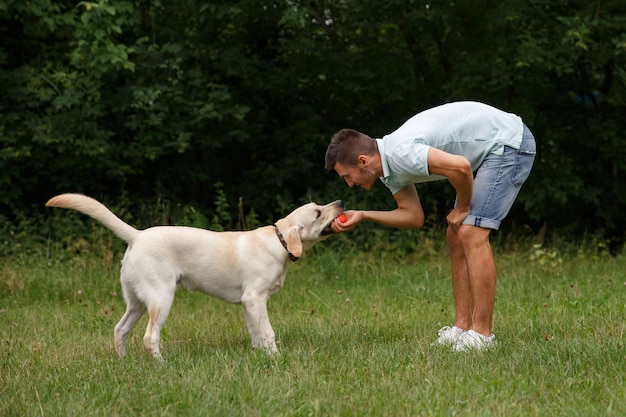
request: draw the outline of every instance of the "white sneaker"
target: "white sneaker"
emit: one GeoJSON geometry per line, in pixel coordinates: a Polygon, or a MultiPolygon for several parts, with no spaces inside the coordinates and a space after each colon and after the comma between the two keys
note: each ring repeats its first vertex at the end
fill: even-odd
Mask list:
{"type": "Polygon", "coordinates": [[[455,345],[465,332],[464,330],[460,328],[455,326],[451,327],[449,326],[445,326],[438,331],[438,339],[436,340],[436,344],[443,345],[448,345],[450,346],[455,345]]]}
{"type": "Polygon", "coordinates": [[[452,348],[455,352],[477,351],[486,350],[495,347],[496,343],[495,335],[485,336],[471,329],[470,330],[462,334],[455,343],[452,348]]]}

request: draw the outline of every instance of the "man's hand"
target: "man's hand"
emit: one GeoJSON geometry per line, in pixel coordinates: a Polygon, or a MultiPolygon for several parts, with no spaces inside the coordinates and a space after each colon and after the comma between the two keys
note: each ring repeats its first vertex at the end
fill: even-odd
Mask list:
{"type": "Polygon", "coordinates": [[[363,217],[362,212],[358,211],[346,211],[342,213],[346,219],[343,223],[339,217],[335,218],[331,226],[331,228],[335,233],[339,233],[351,231],[362,221],[363,217]]]}
{"type": "Polygon", "coordinates": [[[453,230],[457,230],[458,228],[470,213],[470,209],[462,209],[457,207],[452,210],[446,217],[446,219],[449,225],[453,230]]]}

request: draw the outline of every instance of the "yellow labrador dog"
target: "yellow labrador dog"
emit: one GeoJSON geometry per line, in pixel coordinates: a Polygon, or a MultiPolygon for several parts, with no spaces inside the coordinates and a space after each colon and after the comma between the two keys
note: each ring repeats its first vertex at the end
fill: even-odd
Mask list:
{"type": "Polygon", "coordinates": [[[229,232],[215,232],[191,227],[161,226],[138,230],[125,223],[98,201],[80,194],[61,194],[49,200],[46,206],[74,209],[99,221],[128,244],[122,263],[120,279],[127,307],[125,313],[114,329],[114,346],[120,358],[126,355],[125,343],[131,329],[147,310],[149,319],[144,339],[144,345],[154,358],[160,359],[160,332],[169,314],[178,283],[190,290],[198,290],[228,302],[242,304],[253,347],[265,349],[269,354],[278,353],[274,332],[269,321],[266,305],[268,299],[282,287],[290,264],[301,256],[303,252],[332,233],[330,225],[343,210],[343,202],[339,200],[323,206],[309,203],[298,208],[272,226],[265,226],[251,231],[229,232]]]}

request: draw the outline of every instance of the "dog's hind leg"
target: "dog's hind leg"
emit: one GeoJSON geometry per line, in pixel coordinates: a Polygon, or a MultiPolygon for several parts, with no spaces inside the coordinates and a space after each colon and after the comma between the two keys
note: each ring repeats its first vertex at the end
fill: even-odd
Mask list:
{"type": "Polygon", "coordinates": [[[144,304],[134,298],[128,297],[127,306],[125,313],[114,329],[114,338],[115,348],[118,354],[122,359],[126,354],[126,340],[130,332],[136,323],[146,311],[146,308],[144,304]]]}
{"type": "Polygon", "coordinates": [[[248,295],[244,294],[242,304],[248,329],[252,342],[254,348],[264,348],[268,354],[275,354],[279,353],[275,340],[275,334],[271,326],[267,312],[267,297],[248,295]]]}
{"type": "Polygon", "coordinates": [[[160,332],[167,319],[173,302],[174,294],[174,289],[171,292],[167,291],[168,295],[161,295],[161,297],[158,301],[151,304],[148,308],[149,316],[149,320],[144,338],[144,344],[146,348],[153,357],[158,360],[162,360],[162,357],[160,353],[160,332]]]}

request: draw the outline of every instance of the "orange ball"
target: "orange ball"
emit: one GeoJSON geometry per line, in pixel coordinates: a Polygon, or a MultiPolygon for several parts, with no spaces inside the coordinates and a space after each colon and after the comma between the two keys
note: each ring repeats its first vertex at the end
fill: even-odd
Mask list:
{"type": "Polygon", "coordinates": [[[347,220],[347,216],[343,213],[341,213],[338,217],[341,223],[345,223],[347,220]]]}

